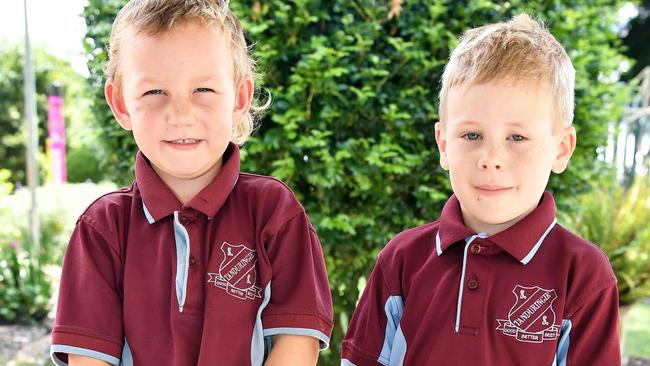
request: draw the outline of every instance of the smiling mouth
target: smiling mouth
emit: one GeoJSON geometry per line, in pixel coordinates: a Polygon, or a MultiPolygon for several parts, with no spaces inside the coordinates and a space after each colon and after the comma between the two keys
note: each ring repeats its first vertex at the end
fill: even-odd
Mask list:
{"type": "Polygon", "coordinates": [[[201,141],[202,140],[191,138],[185,138],[187,139],[168,140],[167,142],[172,144],[181,145],[190,145],[195,144],[201,141]]]}
{"type": "Polygon", "coordinates": [[[512,187],[492,186],[475,186],[475,189],[484,194],[491,195],[497,195],[509,191],[513,188],[512,187]]]}

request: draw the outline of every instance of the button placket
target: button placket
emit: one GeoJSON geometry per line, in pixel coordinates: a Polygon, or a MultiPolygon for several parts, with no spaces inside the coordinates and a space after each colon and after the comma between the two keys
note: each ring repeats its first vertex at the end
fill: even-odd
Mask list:
{"type": "MultiPolygon", "coordinates": [[[[478,288],[478,280],[475,274],[471,274],[472,270],[467,268],[474,266],[469,264],[470,260],[467,254],[479,255],[482,249],[481,245],[477,242],[488,236],[486,233],[479,233],[465,239],[466,243],[463,254],[463,259],[461,271],[461,277],[459,287],[459,293],[457,305],[455,332],[459,333],[462,328],[470,329],[466,326],[461,326],[462,312],[463,308],[463,289],[466,288],[470,291],[475,292],[478,288]],[[468,274],[469,279],[465,278],[468,274]]],[[[470,320],[462,321],[462,323],[469,324],[478,324],[470,312],[469,316],[470,320]]],[[[472,304],[478,294],[476,293],[467,300],[472,304]]],[[[478,328],[470,327],[474,333],[478,331],[478,328]]],[[[478,260],[478,258],[471,260],[471,262],[478,260]]],[[[470,308],[474,306],[471,304],[470,308]]]]}
{"type": "MultiPolygon", "coordinates": [[[[470,247],[470,252],[475,255],[479,255],[482,251],[483,247],[477,242],[481,239],[480,237],[472,243],[470,247]]],[[[476,276],[472,276],[467,282],[467,288],[472,291],[476,290],[479,286],[479,282],[476,276]]]]}

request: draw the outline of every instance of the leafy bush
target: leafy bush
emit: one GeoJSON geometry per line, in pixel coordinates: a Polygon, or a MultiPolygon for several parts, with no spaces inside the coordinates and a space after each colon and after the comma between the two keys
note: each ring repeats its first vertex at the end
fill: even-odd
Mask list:
{"type": "Polygon", "coordinates": [[[89,181],[98,182],[103,179],[103,173],[100,167],[100,156],[97,149],[93,147],[85,145],[81,145],[68,150],[66,159],[67,165],[67,181],[70,183],[79,183],[89,181]]]}
{"type": "MultiPolygon", "coordinates": [[[[15,322],[38,321],[44,318],[49,312],[49,303],[51,295],[51,282],[40,259],[31,257],[28,243],[15,240],[8,242],[4,240],[0,244],[0,322],[15,322]]],[[[25,236],[23,231],[20,236],[25,236]]]]}
{"type": "MultiPolygon", "coordinates": [[[[42,269],[42,261],[45,256],[41,255],[32,256],[30,252],[31,246],[27,241],[27,232],[26,227],[17,225],[14,215],[6,204],[0,203],[0,220],[3,224],[0,230],[0,322],[13,321],[39,320],[45,317],[49,310],[48,305],[51,293],[51,285],[48,277],[42,269]]],[[[0,186],[4,187],[0,192],[0,198],[8,193],[10,187],[2,181],[10,176],[4,171],[0,171],[0,186]]]]}
{"type": "Polygon", "coordinates": [[[646,179],[637,178],[636,182],[627,190],[615,184],[595,188],[592,192],[581,196],[578,201],[579,209],[570,215],[564,214],[564,221],[577,233],[588,240],[600,246],[608,256],[618,280],[619,295],[621,305],[627,305],[644,298],[650,296],[650,224],[650,185],[646,179]]]}
{"type": "MultiPolygon", "coordinates": [[[[242,19],[264,75],[264,86],[273,97],[273,105],[255,137],[243,149],[243,170],[273,175],[286,181],[296,193],[315,224],[325,252],[335,309],[335,328],[331,348],[320,361],[325,364],[335,364],[342,335],[359,295],[360,285],[369,273],[378,252],[392,235],[404,229],[435,219],[451,190],[447,175],[439,167],[433,127],[437,117],[437,92],[443,68],[459,34],[473,26],[507,19],[525,10],[541,17],[567,49],[577,71],[575,125],[578,132],[578,146],[567,173],[552,178],[551,186],[561,206],[567,206],[576,195],[587,190],[590,183],[598,179],[601,168],[596,160],[596,148],[607,140],[607,123],[619,117],[626,91],[612,76],[624,60],[620,53],[618,37],[614,30],[621,1],[602,2],[594,0],[566,3],[554,1],[415,1],[335,0],[326,2],[310,0],[232,1],[230,6],[242,19]]],[[[107,152],[102,165],[108,176],[122,186],[133,179],[133,158],[136,148],[132,138],[115,123],[104,100],[102,68],[107,58],[106,47],[112,21],[123,0],[90,0],[84,12],[88,26],[86,48],[90,73],[89,82],[95,93],[93,110],[102,129],[102,139],[107,152]]]]}
{"type": "Polygon", "coordinates": [[[38,321],[47,315],[50,310],[50,302],[52,287],[52,280],[51,276],[61,264],[66,245],[77,218],[89,203],[101,194],[115,188],[110,184],[95,185],[91,184],[57,185],[42,187],[37,191],[39,215],[41,227],[41,242],[37,250],[28,240],[28,225],[27,221],[30,198],[29,191],[22,189],[9,196],[12,187],[2,181],[2,177],[8,178],[8,174],[0,169],[0,220],[3,224],[0,228],[0,322],[21,322],[38,321]]]}

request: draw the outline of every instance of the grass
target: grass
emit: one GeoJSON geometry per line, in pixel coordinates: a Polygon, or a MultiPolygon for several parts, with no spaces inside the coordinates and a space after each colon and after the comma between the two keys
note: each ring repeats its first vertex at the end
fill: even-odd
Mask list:
{"type": "Polygon", "coordinates": [[[647,300],[637,302],[630,310],[623,326],[624,336],[624,350],[627,355],[646,358],[650,359],[650,299],[645,299],[647,300]]]}

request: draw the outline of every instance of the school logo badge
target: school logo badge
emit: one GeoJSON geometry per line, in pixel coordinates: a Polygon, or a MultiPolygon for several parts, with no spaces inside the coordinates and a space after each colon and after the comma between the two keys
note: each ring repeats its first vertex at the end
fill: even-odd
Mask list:
{"type": "Polygon", "coordinates": [[[208,273],[209,277],[208,282],[216,284],[215,286],[224,290],[230,295],[243,300],[253,300],[256,298],[261,298],[261,288],[256,286],[256,268],[257,258],[256,251],[248,248],[243,245],[234,245],[224,242],[221,247],[224,257],[219,267],[219,273],[208,273]]]}
{"type": "Polygon", "coordinates": [[[554,340],[558,338],[560,333],[560,325],[555,325],[556,317],[552,306],[557,297],[555,289],[547,290],[536,286],[528,287],[516,285],[512,292],[516,299],[508,314],[508,319],[497,319],[498,325],[496,330],[501,331],[504,335],[512,337],[519,341],[533,343],[541,343],[548,340],[554,340]]]}

